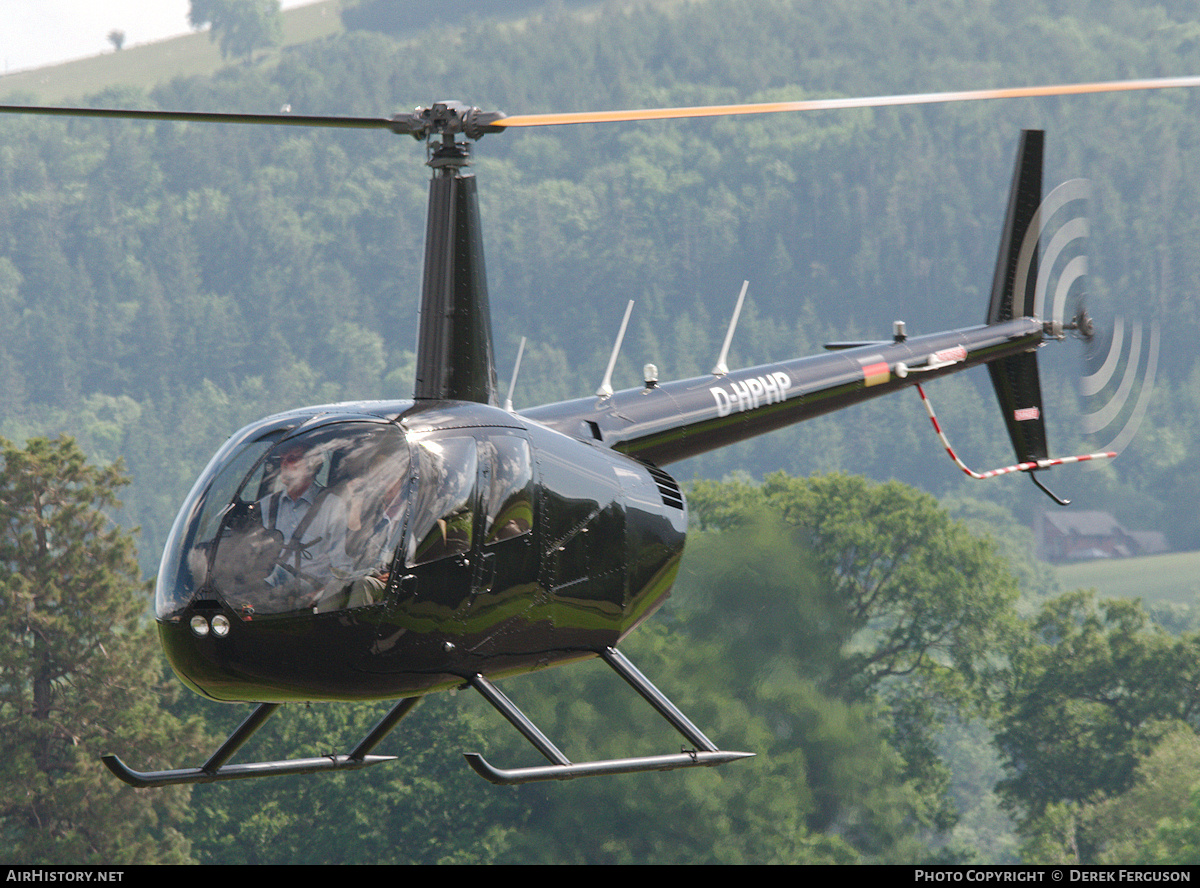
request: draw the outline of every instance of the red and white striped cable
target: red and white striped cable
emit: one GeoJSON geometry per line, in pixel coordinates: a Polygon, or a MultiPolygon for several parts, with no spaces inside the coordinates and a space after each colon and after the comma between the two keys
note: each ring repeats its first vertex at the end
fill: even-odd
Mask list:
{"type": "Polygon", "coordinates": [[[975,472],[959,459],[941,428],[930,402],[921,385],[917,383],[916,387],[934,428],[949,456],[964,473],[977,480],[981,480],[1016,472],[1026,472],[1065,464],[1085,462],[1096,459],[1114,458],[1117,454],[1111,451],[1060,458],[1036,460],[996,469],[981,473],[975,472]]]}

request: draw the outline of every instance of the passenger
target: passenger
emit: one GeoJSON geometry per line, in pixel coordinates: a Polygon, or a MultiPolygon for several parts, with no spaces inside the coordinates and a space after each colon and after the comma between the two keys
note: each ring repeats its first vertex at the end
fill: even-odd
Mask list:
{"type": "Polygon", "coordinates": [[[410,471],[410,464],[406,447],[389,441],[372,454],[367,466],[347,482],[346,548],[348,557],[353,561],[353,578],[344,607],[357,607],[378,602],[387,584],[403,525],[406,504],[405,493],[410,471]]]}

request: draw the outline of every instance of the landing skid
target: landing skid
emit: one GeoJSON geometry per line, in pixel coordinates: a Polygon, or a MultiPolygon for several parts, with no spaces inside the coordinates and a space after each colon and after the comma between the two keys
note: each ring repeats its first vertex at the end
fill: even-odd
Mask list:
{"type": "Polygon", "coordinates": [[[573,763],[495,686],[481,675],[476,675],[469,681],[528,741],[552,763],[548,766],[502,769],[494,768],[479,754],[465,754],[468,763],[478,774],[494,784],[508,785],[547,780],[566,780],[586,776],[672,770],[685,767],[713,766],[751,756],[755,753],[720,751],[697,727],[622,654],[614,648],[607,648],[600,654],[606,663],[658,711],[694,748],[679,753],[635,758],[573,763]]]}
{"type": "MultiPolygon", "coordinates": [[[[751,753],[720,750],[622,654],[612,647],[600,652],[606,663],[644,698],[691,743],[692,748],[673,754],[612,760],[572,763],[504,694],[482,675],[476,674],[468,681],[552,763],[548,766],[507,769],[494,768],[480,754],[464,754],[473,771],[493,783],[507,785],[546,780],[565,780],[585,776],[673,770],[680,768],[717,765],[755,755],[751,753]]],[[[227,765],[239,748],[282,706],[278,703],[261,703],[200,768],[141,772],[130,768],[114,755],[103,756],[104,763],[121,781],[139,788],[224,781],[338,770],[355,770],[398,758],[369,754],[420,701],[421,697],[402,698],[349,754],[332,754],[320,757],[227,765]]]]}
{"type": "Polygon", "coordinates": [[[228,761],[282,704],[262,702],[202,767],[196,768],[143,772],[130,769],[115,755],[103,756],[104,763],[116,776],[129,785],[141,788],[190,783],[205,783],[290,774],[304,774],[334,770],[354,770],[393,760],[398,757],[370,755],[371,750],[420,702],[420,696],[401,699],[358,745],[348,754],[332,754],[322,757],[227,765],[228,761]]]}

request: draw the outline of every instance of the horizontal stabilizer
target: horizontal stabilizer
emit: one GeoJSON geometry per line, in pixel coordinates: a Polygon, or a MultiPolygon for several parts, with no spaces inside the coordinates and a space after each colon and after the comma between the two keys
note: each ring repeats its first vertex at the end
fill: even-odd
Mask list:
{"type": "Polygon", "coordinates": [[[824,349],[830,351],[840,351],[867,346],[878,347],[890,344],[887,340],[867,340],[865,341],[840,341],[828,342],[823,345],[824,349]]]}

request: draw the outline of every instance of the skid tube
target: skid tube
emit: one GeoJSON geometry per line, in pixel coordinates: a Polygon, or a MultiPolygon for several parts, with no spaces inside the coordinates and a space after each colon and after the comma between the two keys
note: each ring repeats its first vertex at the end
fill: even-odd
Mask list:
{"type": "Polygon", "coordinates": [[[720,750],[660,691],[622,654],[610,646],[599,654],[609,666],[655,708],[658,713],[692,744],[692,748],[673,754],[573,763],[497,688],[480,674],[474,675],[468,682],[552,763],[546,766],[506,769],[495,768],[477,753],[465,753],[468,764],[483,778],[497,785],[509,785],[548,780],[566,780],[586,776],[672,770],[681,768],[717,765],[754,756],[754,753],[720,750]]]}
{"type": "Polygon", "coordinates": [[[420,702],[420,696],[400,699],[349,754],[331,754],[319,757],[227,765],[228,761],[236,752],[283,704],[262,702],[229,737],[204,765],[197,768],[142,772],[131,769],[115,755],[103,756],[104,764],[120,779],[131,786],[142,788],[179,784],[208,783],[270,776],[311,773],[334,770],[354,770],[393,760],[396,756],[369,755],[370,751],[420,702]]]}

